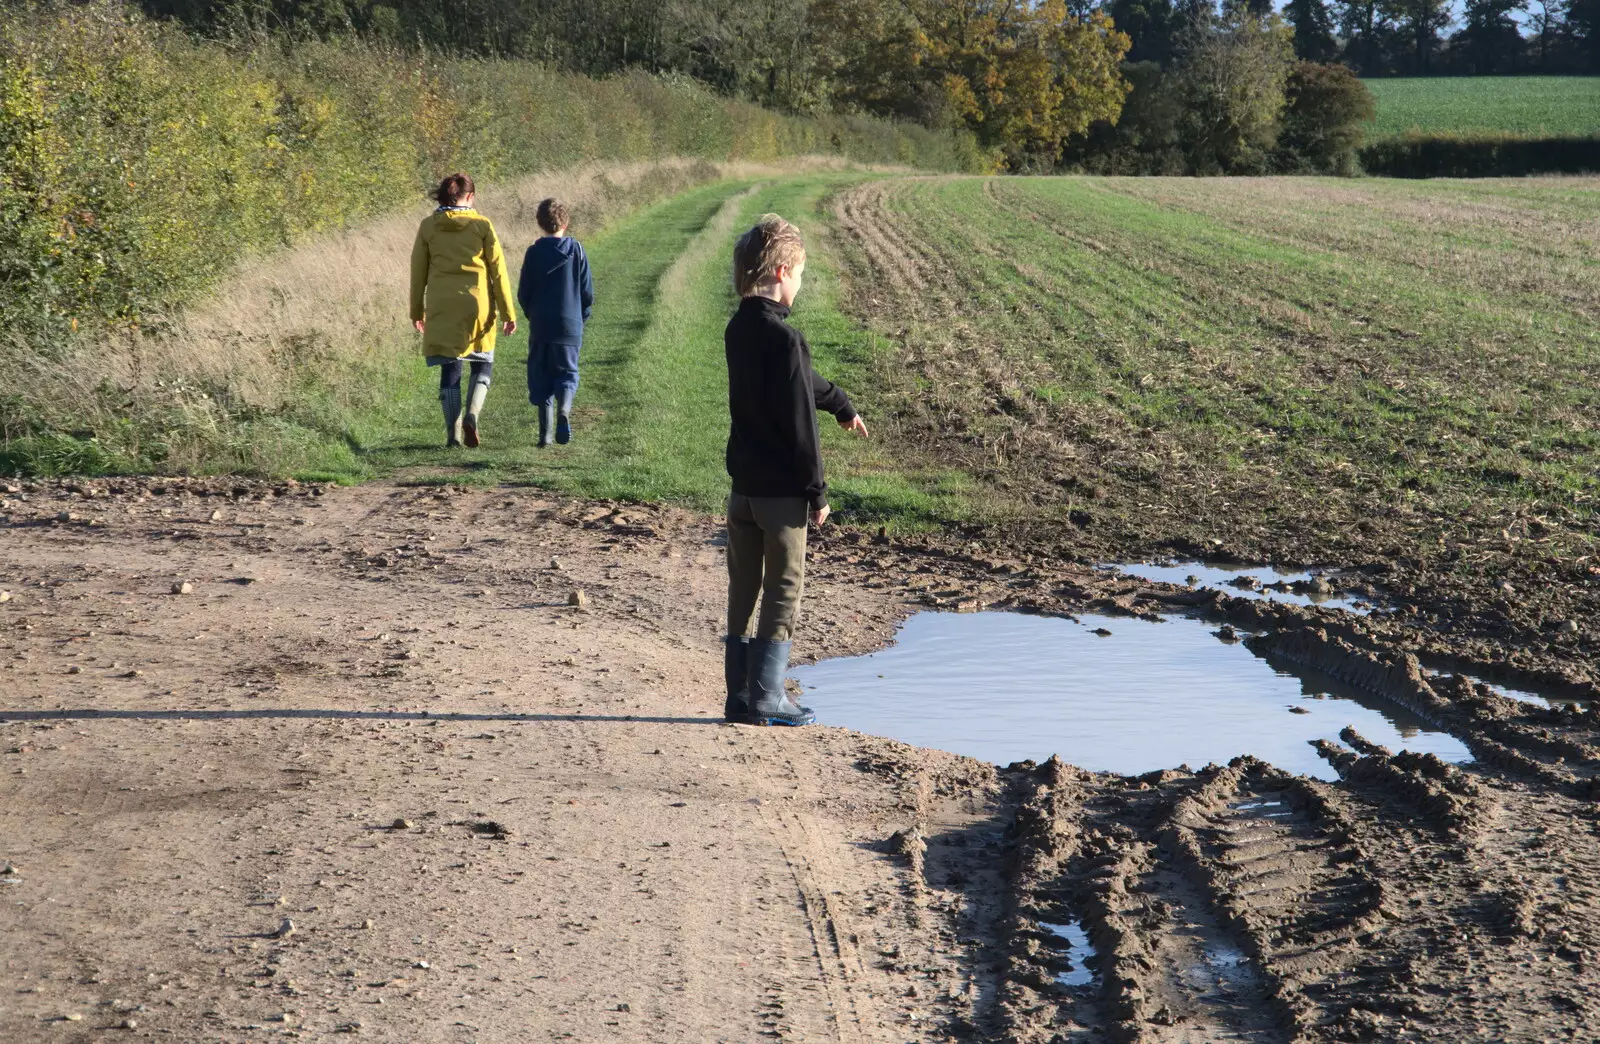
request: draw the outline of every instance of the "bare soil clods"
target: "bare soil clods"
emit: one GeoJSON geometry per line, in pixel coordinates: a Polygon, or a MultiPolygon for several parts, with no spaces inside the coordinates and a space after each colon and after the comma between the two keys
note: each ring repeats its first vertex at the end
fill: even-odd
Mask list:
{"type": "Polygon", "coordinates": [[[19,485],[5,493],[0,616],[1,962],[18,991],[0,998],[0,1037],[82,1040],[131,1016],[141,1030],[193,1040],[360,1031],[377,1039],[619,1039],[916,1041],[1579,1040],[1594,1022],[1600,911],[1596,800],[1600,719],[1592,709],[1516,704],[1466,679],[1422,671],[1413,632],[1393,621],[1137,582],[1000,544],[829,532],[816,545],[801,655],[870,651],[920,606],[1149,615],[1182,607],[1241,630],[1263,654],[1301,659],[1424,714],[1469,744],[1478,759],[1461,767],[1377,747],[1351,732],[1325,750],[1343,779],[1324,785],[1251,760],[1126,778],[1086,773],[1055,761],[1006,769],[840,730],[760,730],[716,725],[722,540],[715,523],[672,508],[566,500],[530,490],[369,487],[358,491],[208,480],[19,485]],[[1043,925],[1081,923],[1096,949],[1088,984],[1063,985],[1064,941],[1043,925]]]}

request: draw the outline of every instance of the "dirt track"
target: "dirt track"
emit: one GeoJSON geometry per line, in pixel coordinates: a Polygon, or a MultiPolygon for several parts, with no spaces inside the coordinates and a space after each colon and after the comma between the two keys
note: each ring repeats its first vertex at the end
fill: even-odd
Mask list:
{"type": "Polygon", "coordinates": [[[1326,753],[1345,781],[1326,785],[1252,762],[1122,780],[1051,763],[1005,770],[836,729],[765,730],[717,725],[721,555],[715,522],[670,509],[573,502],[530,491],[380,487],[330,491],[242,483],[112,480],[13,489],[0,507],[0,792],[0,1040],[90,1040],[127,1022],[120,1036],[202,1041],[350,1032],[393,1041],[654,1040],[1590,1040],[1599,1025],[1600,849],[1594,824],[1600,719],[1515,705],[1463,680],[1425,677],[1402,625],[1122,581],[1034,556],[833,533],[817,550],[800,654],[861,652],[887,639],[901,616],[922,606],[1142,613],[1190,608],[1259,634],[1257,652],[1309,662],[1413,708],[1468,742],[1477,760],[1461,768],[1372,748],[1355,735],[1326,753]],[[1064,956],[1040,922],[1084,923],[1101,954],[1090,986],[1057,986],[1064,956]]]}

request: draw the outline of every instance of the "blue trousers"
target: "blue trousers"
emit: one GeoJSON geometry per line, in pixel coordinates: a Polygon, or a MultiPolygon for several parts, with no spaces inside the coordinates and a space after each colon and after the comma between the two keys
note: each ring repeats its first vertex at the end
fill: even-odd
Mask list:
{"type": "Polygon", "coordinates": [[[530,344],[527,366],[527,376],[530,402],[536,406],[544,405],[554,399],[560,413],[569,413],[580,380],[578,367],[580,346],[575,345],[535,342],[530,344]]]}

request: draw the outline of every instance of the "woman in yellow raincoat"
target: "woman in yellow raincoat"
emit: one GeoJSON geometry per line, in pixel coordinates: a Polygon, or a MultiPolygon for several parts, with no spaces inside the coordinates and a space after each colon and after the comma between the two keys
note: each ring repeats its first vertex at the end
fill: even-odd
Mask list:
{"type": "Polygon", "coordinates": [[[491,378],[497,326],[508,336],[518,328],[501,245],[491,222],[473,210],[474,186],[470,176],[459,172],[444,179],[434,194],[439,208],[421,223],[413,249],[411,268],[410,316],[416,330],[423,335],[423,351],[428,365],[441,368],[440,393],[446,428],[447,446],[479,446],[479,418],[491,378]],[[461,383],[464,362],[470,367],[470,390],[463,418],[461,383]]]}

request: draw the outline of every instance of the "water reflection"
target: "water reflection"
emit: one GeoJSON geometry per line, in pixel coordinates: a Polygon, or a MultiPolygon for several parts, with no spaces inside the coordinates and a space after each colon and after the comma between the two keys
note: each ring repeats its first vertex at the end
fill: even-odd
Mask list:
{"type": "Polygon", "coordinates": [[[1209,587],[1223,590],[1230,595],[1253,599],[1264,599],[1299,605],[1315,605],[1342,609],[1360,614],[1371,612],[1371,606],[1365,599],[1339,590],[1340,579],[1337,574],[1329,572],[1315,574],[1304,571],[1284,571],[1269,566],[1227,565],[1180,561],[1166,564],[1136,563],[1115,563],[1100,567],[1137,578],[1199,588],[1209,587]],[[1294,586],[1308,587],[1320,578],[1332,587],[1325,591],[1288,589],[1294,586]]]}
{"type": "Polygon", "coordinates": [[[1375,743],[1436,754],[1449,761],[1471,760],[1462,743],[1382,699],[1289,664],[1264,661],[1242,645],[1218,641],[1210,624],[1180,615],[1156,624],[1130,618],[1084,616],[1078,621],[1009,613],[945,614],[928,612],[910,618],[894,646],[868,656],[826,661],[796,671],[822,721],[1003,764],[1027,758],[1043,760],[1053,754],[1084,768],[1132,774],[1184,764],[1198,766],[1249,753],[1290,771],[1332,780],[1336,775],[1308,743],[1317,738],[1334,740],[1347,724],[1375,743]]]}

